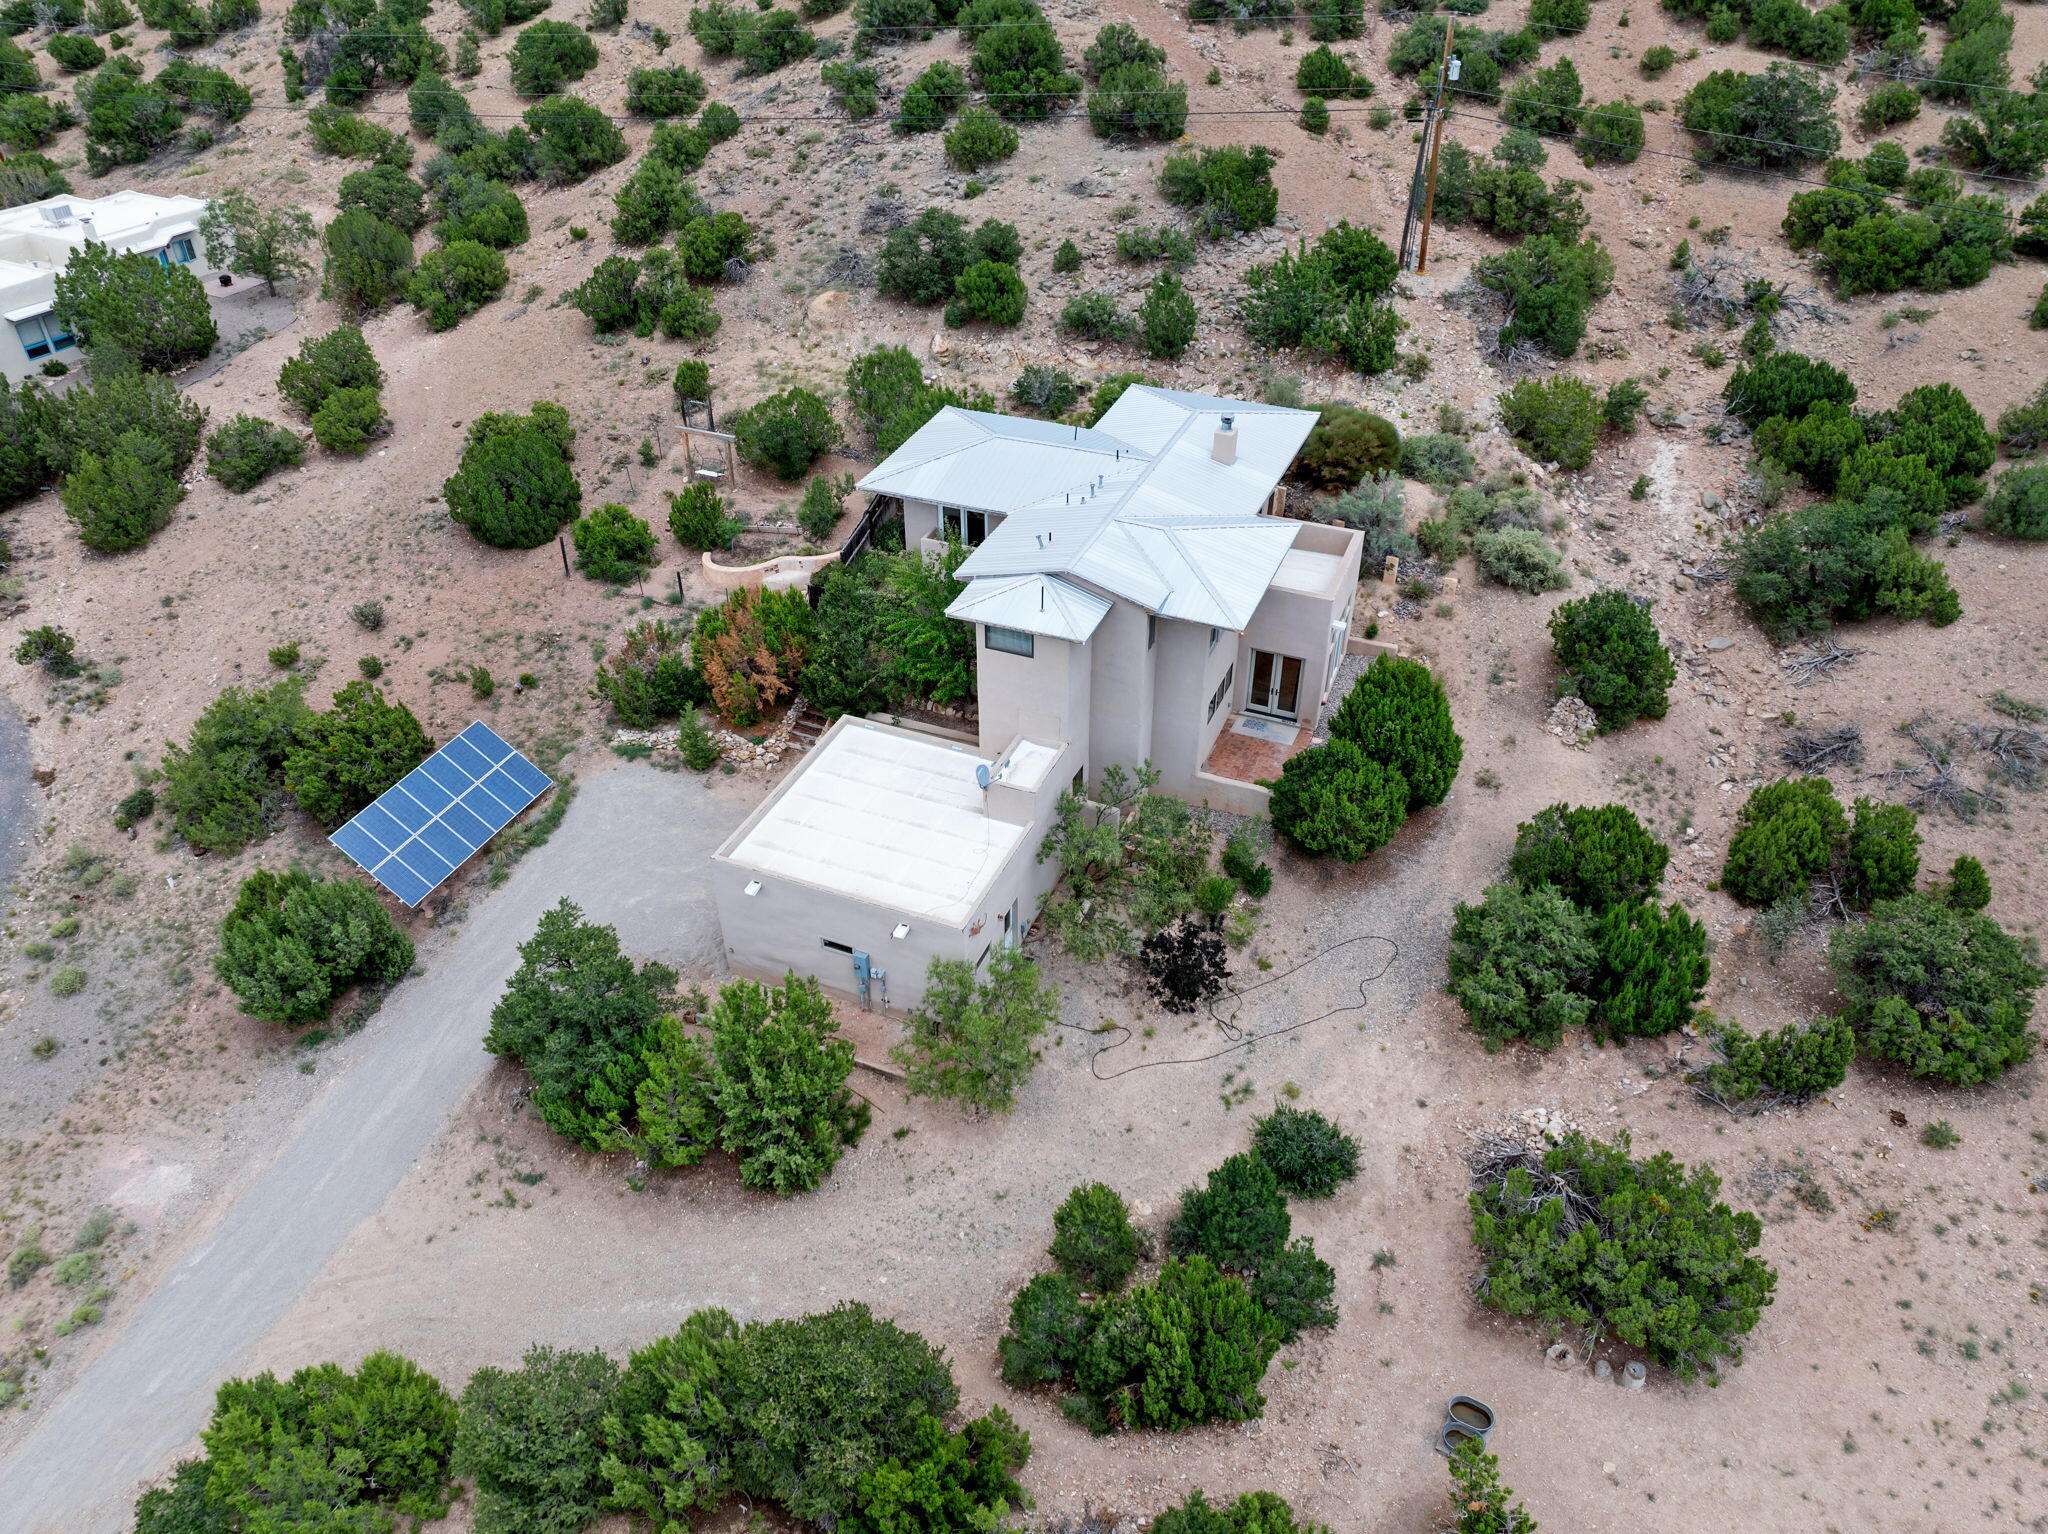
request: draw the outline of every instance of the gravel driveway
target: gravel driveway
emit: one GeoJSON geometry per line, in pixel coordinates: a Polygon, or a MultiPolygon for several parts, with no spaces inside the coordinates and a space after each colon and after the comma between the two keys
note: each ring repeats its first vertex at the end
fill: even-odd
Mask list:
{"type": "Polygon", "coordinates": [[[708,791],[705,779],[635,764],[611,771],[585,785],[553,839],[522,862],[507,885],[477,902],[466,924],[428,971],[396,987],[375,1019],[355,1066],[326,1086],[280,1153],[136,1311],[126,1327],[0,1464],[0,1528],[15,1534],[113,1534],[127,1529],[136,1489],[190,1444],[209,1412],[212,1393],[321,1269],[356,1225],[374,1214],[492,1061],[480,1048],[489,1012],[543,910],[565,895],[618,929],[628,951],[679,963],[713,957],[718,941],[706,858],[747,810],[741,795],[708,791]]]}

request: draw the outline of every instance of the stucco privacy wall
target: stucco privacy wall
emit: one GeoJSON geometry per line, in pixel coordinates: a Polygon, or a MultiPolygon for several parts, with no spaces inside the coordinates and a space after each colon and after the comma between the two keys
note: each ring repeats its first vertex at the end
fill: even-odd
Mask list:
{"type": "MultiPolygon", "coordinates": [[[[1014,908],[1019,934],[1034,916],[1055,872],[1035,859],[1060,793],[1075,771],[1075,752],[1053,742],[1018,755],[1030,755],[1029,775],[999,787],[1002,814],[992,814],[973,773],[977,764],[1001,775],[1010,760],[906,729],[848,716],[835,723],[809,755],[713,856],[712,884],[729,966],[738,973],[776,981],[789,971],[814,975],[835,992],[858,994],[852,949],[886,972],[887,1005],[897,1011],[918,1004],[932,958],[978,961],[1003,937],[1003,916],[1014,908]]],[[[884,985],[871,990],[871,1003],[882,1005],[884,985]]]]}

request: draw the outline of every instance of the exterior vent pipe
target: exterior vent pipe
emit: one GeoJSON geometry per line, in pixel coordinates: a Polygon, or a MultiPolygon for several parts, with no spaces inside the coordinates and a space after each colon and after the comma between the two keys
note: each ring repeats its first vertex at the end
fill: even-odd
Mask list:
{"type": "Polygon", "coordinates": [[[1212,446],[1212,459],[1220,464],[1227,465],[1235,464],[1237,450],[1237,435],[1234,425],[1234,416],[1224,415],[1213,439],[1212,446]]]}

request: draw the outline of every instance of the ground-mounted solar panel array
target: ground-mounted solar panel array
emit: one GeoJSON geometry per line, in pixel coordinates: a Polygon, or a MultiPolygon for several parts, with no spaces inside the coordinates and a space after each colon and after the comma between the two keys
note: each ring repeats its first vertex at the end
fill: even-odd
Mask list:
{"type": "Polygon", "coordinates": [[[383,887],[409,907],[416,905],[552,785],[552,780],[482,722],[474,722],[333,834],[330,840],[383,887]]]}

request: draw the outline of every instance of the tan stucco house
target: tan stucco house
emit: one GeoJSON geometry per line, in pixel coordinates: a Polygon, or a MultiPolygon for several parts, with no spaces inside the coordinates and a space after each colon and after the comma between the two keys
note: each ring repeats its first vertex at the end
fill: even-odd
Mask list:
{"type": "Polygon", "coordinates": [[[901,504],[908,546],[937,550],[948,537],[971,545],[959,572],[967,587],[947,611],[978,634],[978,736],[954,738],[870,720],[842,719],[714,856],[714,886],[729,961],[738,971],[777,976],[792,968],[877,1005],[914,1006],[932,956],[981,961],[995,943],[1018,941],[1053,879],[1035,856],[1061,793],[1096,780],[1111,765],[1153,764],[1164,792],[1233,812],[1263,811],[1268,794],[1256,783],[1307,740],[1348,645],[1363,539],[1351,529],[1280,518],[1281,482],[1317,417],[1311,412],[1135,385],[1091,429],[946,407],[857,485],[901,504]]]}

